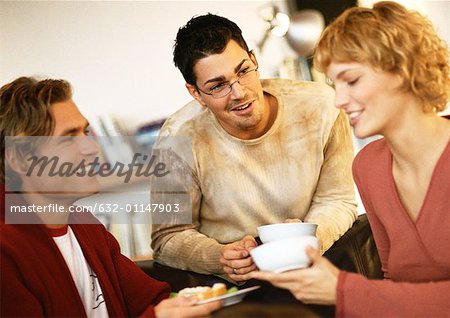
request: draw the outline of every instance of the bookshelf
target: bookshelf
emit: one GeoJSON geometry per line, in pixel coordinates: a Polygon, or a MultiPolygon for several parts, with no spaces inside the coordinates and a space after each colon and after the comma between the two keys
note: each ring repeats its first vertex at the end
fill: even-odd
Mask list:
{"type": "Polygon", "coordinates": [[[102,164],[107,163],[112,170],[117,162],[123,164],[122,176],[116,171],[107,176],[98,176],[100,187],[99,193],[82,199],[75,203],[81,205],[93,212],[96,216],[114,236],[118,240],[123,254],[135,261],[152,259],[151,239],[152,223],[151,216],[147,213],[137,213],[135,208],[142,205],[146,207],[150,202],[150,182],[149,177],[145,175],[148,170],[137,174],[137,170],[150,165],[152,146],[165,119],[159,119],[139,128],[135,135],[130,135],[118,119],[111,115],[105,115],[90,121],[93,132],[93,136],[98,144],[100,149],[99,157],[102,164]],[[136,166],[128,166],[133,162],[136,166]],[[130,178],[125,178],[128,173],[130,178]],[[133,159],[138,154],[137,158],[133,159]]]}

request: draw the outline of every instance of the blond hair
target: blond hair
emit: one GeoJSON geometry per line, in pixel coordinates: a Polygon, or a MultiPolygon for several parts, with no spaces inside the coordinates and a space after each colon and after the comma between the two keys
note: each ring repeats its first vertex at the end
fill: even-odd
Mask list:
{"type": "Polygon", "coordinates": [[[441,40],[435,31],[430,21],[417,12],[408,10],[398,3],[387,1],[375,3],[373,9],[358,7],[351,8],[347,10],[325,29],[317,45],[314,57],[314,65],[319,71],[326,72],[331,62],[356,62],[370,65],[375,68],[388,72],[400,75],[403,79],[402,90],[410,91],[423,102],[423,111],[441,111],[445,109],[450,91],[449,52],[445,41],[441,40]]]}
{"type": "MultiPolygon", "coordinates": [[[[0,88],[0,137],[2,142],[1,146],[0,167],[0,182],[19,182],[14,174],[5,176],[5,136],[48,136],[53,133],[54,125],[54,118],[51,111],[51,106],[55,103],[67,101],[72,98],[72,92],[70,84],[63,80],[57,80],[51,79],[39,80],[29,77],[21,77],[7,84],[0,88]]],[[[11,169],[6,170],[11,172],[11,169]]]]}

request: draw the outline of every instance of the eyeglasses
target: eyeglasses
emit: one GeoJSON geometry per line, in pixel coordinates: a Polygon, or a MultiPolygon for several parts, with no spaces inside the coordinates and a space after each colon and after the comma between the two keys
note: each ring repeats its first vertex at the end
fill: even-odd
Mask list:
{"type": "Polygon", "coordinates": [[[249,68],[245,68],[240,71],[238,77],[235,81],[231,82],[224,82],[220,83],[212,88],[208,93],[202,90],[197,86],[198,90],[203,93],[211,96],[214,98],[222,98],[226,96],[231,93],[232,87],[235,83],[239,83],[241,85],[247,85],[251,83],[257,77],[256,73],[258,70],[258,66],[253,69],[249,68]]]}

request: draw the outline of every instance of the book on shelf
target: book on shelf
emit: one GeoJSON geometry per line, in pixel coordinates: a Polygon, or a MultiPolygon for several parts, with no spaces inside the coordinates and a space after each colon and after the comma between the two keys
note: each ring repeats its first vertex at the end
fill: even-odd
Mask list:
{"type": "Polygon", "coordinates": [[[128,223],[124,224],[116,223],[112,223],[107,226],[112,235],[117,239],[121,248],[121,253],[131,259],[151,259],[153,252],[151,246],[151,224],[128,223]]]}
{"type": "Polygon", "coordinates": [[[134,248],[134,253],[133,258],[138,259],[151,258],[153,251],[150,244],[151,240],[151,230],[152,224],[132,224],[133,228],[134,248]]]}
{"type": "Polygon", "coordinates": [[[115,117],[111,115],[104,115],[91,120],[90,124],[97,140],[107,161],[112,163],[117,162],[130,162],[134,155],[134,150],[131,141],[132,139],[126,136],[126,132],[115,117]]]}
{"type": "MultiPolygon", "coordinates": [[[[102,162],[110,163],[112,167],[117,162],[122,162],[125,166],[132,161],[136,153],[150,154],[155,140],[165,119],[156,120],[139,128],[135,136],[130,136],[118,118],[111,115],[102,115],[90,121],[93,134],[101,149],[100,157],[102,162]]],[[[106,215],[102,213],[95,214],[105,226],[114,236],[118,240],[122,254],[132,259],[148,259],[152,257],[151,240],[151,220],[143,219],[144,215],[130,211],[130,213],[115,215],[106,215]]],[[[149,199],[149,184],[145,183],[148,178],[133,177],[130,182],[124,183],[121,177],[113,175],[100,178],[103,192],[89,198],[83,203],[92,205],[96,203],[113,205],[118,203],[123,207],[143,202],[142,195],[149,199]]]]}
{"type": "Polygon", "coordinates": [[[281,78],[296,80],[310,81],[313,80],[311,70],[310,62],[307,58],[298,56],[290,56],[285,58],[282,64],[280,65],[278,71],[280,79],[281,78]]]}

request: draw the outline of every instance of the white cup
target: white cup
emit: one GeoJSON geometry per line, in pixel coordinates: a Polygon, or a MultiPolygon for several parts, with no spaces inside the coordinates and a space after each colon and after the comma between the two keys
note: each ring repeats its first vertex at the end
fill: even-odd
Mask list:
{"type": "Polygon", "coordinates": [[[250,252],[253,259],[258,268],[263,271],[269,271],[278,273],[290,270],[308,267],[312,263],[305,250],[307,245],[311,245],[314,249],[319,249],[319,240],[314,236],[300,236],[297,237],[279,240],[263,244],[251,250],[250,252]]]}
{"type": "Polygon", "coordinates": [[[282,239],[301,236],[315,236],[318,225],[313,223],[294,222],[290,223],[279,223],[261,226],[257,227],[259,237],[263,243],[266,243],[282,239]]]}

